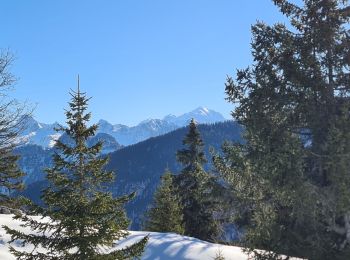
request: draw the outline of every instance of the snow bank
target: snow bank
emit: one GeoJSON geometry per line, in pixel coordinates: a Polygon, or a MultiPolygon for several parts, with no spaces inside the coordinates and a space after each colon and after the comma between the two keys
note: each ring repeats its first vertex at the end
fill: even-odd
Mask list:
{"type": "MultiPolygon", "coordinates": [[[[175,260],[188,259],[213,260],[219,252],[224,256],[226,260],[245,260],[249,259],[247,255],[243,253],[240,247],[220,245],[203,241],[190,237],[183,236],[171,233],[161,233],[142,231],[130,231],[130,235],[125,239],[117,242],[116,248],[122,248],[133,243],[138,241],[148,234],[149,236],[149,240],[144,253],[141,259],[158,260],[177,259],[175,260]]],[[[12,219],[12,215],[0,214],[0,260],[14,260],[15,258],[9,252],[7,243],[10,238],[5,232],[1,225],[6,225],[10,227],[23,230],[20,226],[20,222],[12,219]]],[[[29,250],[31,246],[27,246],[21,250],[29,250]]],[[[15,244],[15,248],[20,248],[20,245],[15,244]]]]}
{"type": "Polygon", "coordinates": [[[122,247],[130,243],[138,241],[147,234],[149,234],[149,240],[145,251],[143,255],[142,259],[156,260],[171,259],[190,259],[213,260],[218,252],[220,251],[222,256],[226,259],[239,260],[247,260],[248,258],[239,247],[228,246],[206,242],[190,237],[183,236],[171,233],[162,233],[139,231],[130,231],[130,236],[121,242],[119,246],[122,247]]]}

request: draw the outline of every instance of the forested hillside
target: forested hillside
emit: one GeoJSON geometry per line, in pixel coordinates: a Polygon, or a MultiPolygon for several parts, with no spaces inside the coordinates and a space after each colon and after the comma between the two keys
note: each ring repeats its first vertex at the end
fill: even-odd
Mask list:
{"type": "MultiPolygon", "coordinates": [[[[176,151],[182,148],[182,141],[189,128],[184,127],[164,135],[149,139],[134,145],[128,146],[110,154],[110,159],[106,169],[113,170],[116,174],[116,179],[111,189],[115,195],[127,194],[133,191],[137,190],[136,198],[127,205],[127,212],[133,221],[132,228],[138,229],[144,212],[151,201],[154,192],[166,167],[177,174],[181,167],[176,161],[176,151]]],[[[203,138],[205,145],[205,152],[208,159],[212,158],[209,152],[210,146],[219,151],[221,144],[225,141],[242,141],[241,137],[242,127],[233,121],[227,121],[218,123],[198,126],[200,132],[203,138]]],[[[38,148],[39,152],[34,154],[30,153],[25,153],[21,154],[21,161],[30,161],[33,163],[25,168],[30,171],[41,169],[37,174],[43,174],[43,168],[49,166],[51,162],[50,157],[52,153],[47,150],[44,152],[38,148]],[[42,159],[39,158],[42,154],[42,159]]],[[[41,176],[41,181],[30,183],[22,193],[36,202],[40,202],[40,192],[46,185],[41,176]]],[[[209,170],[211,162],[206,165],[209,170]]]]}

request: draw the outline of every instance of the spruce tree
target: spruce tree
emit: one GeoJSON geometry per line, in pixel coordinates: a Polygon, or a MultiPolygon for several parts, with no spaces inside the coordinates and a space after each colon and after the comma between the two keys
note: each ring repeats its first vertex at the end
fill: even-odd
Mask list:
{"type": "Polygon", "coordinates": [[[145,230],[157,232],[173,232],[179,234],[183,234],[184,232],[182,207],[180,201],[179,196],[176,192],[172,173],[167,169],[164,174],[161,178],[161,182],[154,195],[154,199],[152,207],[147,211],[146,215],[145,230]]]}
{"type": "MultiPolygon", "coordinates": [[[[252,52],[255,64],[246,69],[238,71],[236,79],[228,78],[226,88],[228,101],[239,104],[233,113],[236,120],[244,126],[246,143],[242,145],[224,145],[224,157],[216,156],[214,160],[217,168],[231,185],[237,199],[236,208],[236,223],[243,225],[245,230],[244,244],[252,249],[257,248],[312,259],[349,259],[350,229],[349,159],[350,154],[349,137],[349,97],[350,85],[349,68],[350,58],[349,24],[350,10],[347,1],[331,0],[304,0],[302,7],[285,0],[274,0],[275,5],[290,19],[290,27],[280,23],[270,26],[260,22],[252,27],[252,52]]],[[[278,255],[272,253],[262,256],[260,251],[255,251],[257,257],[276,258],[278,255]]]]}
{"type": "Polygon", "coordinates": [[[183,210],[185,233],[186,235],[205,240],[215,240],[219,233],[219,226],[214,217],[215,206],[212,199],[212,177],[203,169],[203,164],[207,162],[203,149],[204,145],[194,119],[192,119],[189,125],[189,131],[183,141],[185,148],[177,152],[177,159],[184,167],[181,172],[175,178],[175,182],[177,186],[177,190],[181,199],[183,210]]]}
{"type": "Polygon", "coordinates": [[[24,222],[24,227],[29,227],[37,233],[31,234],[5,227],[12,238],[11,242],[21,240],[23,245],[32,244],[36,250],[31,251],[17,250],[10,246],[11,252],[19,259],[79,259],[83,260],[96,259],[128,259],[141,256],[147,241],[147,237],[138,242],[120,250],[104,250],[112,247],[113,243],[128,236],[127,228],[129,223],[124,210],[124,204],[132,198],[133,194],[117,198],[114,198],[108,190],[108,185],[113,180],[114,172],[103,170],[109,158],[99,156],[102,146],[101,141],[89,147],[87,143],[88,138],[94,135],[99,125],[94,124],[90,126],[86,125],[90,119],[91,114],[86,112],[89,99],[86,94],[79,91],[79,81],[77,92],[71,91],[70,109],[65,112],[67,119],[67,127],[60,127],[57,131],[62,131],[73,141],[68,144],[58,140],[55,145],[56,152],[53,158],[54,166],[47,170],[47,178],[50,186],[43,191],[42,198],[47,207],[34,207],[32,214],[40,215],[43,219],[39,220],[27,215],[16,217],[24,222]],[[41,246],[44,250],[37,248],[41,246]]]}

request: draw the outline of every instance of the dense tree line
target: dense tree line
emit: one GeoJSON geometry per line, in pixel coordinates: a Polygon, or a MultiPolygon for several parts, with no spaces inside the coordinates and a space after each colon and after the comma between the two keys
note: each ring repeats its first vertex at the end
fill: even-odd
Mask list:
{"type": "Polygon", "coordinates": [[[229,76],[226,86],[227,100],[238,104],[233,113],[236,120],[244,126],[246,143],[242,145],[223,145],[224,156],[216,156],[214,160],[218,170],[230,185],[235,195],[235,222],[246,230],[242,243],[253,251],[259,259],[276,259],[278,253],[312,259],[350,259],[350,144],[349,133],[350,55],[349,24],[350,8],[347,1],[327,0],[318,1],[303,0],[303,8],[285,0],[274,0],[275,5],[290,19],[290,27],[279,23],[271,26],[260,22],[252,27],[252,54],[255,62],[249,68],[238,71],[235,80],[229,76]],[[254,249],[266,249],[275,253],[264,253],[254,249]]]}

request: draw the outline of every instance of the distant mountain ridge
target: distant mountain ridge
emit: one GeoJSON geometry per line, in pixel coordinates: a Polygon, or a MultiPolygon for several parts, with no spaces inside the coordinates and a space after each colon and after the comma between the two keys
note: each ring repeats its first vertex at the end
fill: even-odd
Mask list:
{"type": "MultiPolygon", "coordinates": [[[[121,124],[112,124],[107,121],[102,119],[98,121],[99,126],[98,133],[109,134],[102,136],[109,140],[105,140],[110,144],[115,142],[110,138],[112,137],[115,139],[116,147],[132,145],[149,138],[165,134],[182,127],[186,126],[193,117],[199,124],[207,124],[225,121],[227,120],[219,113],[204,107],[198,107],[192,111],[178,116],[172,115],[168,115],[161,119],[148,119],[141,122],[138,125],[129,127],[121,124]]],[[[38,145],[46,149],[54,146],[56,140],[60,138],[62,134],[55,131],[54,128],[58,127],[59,123],[47,124],[37,122],[34,118],[27,116],[24,121],[23,129],[24,129],[18,141],[26,145],[38,145]]],[[[111,153],[114,150],[110,150],[111,153]]]]}
{"type": "Polygon", "coordinates": [[[194,118],[197,123],[202,124],[208,124],[225,121],[227,120],[220,113],[213,110],[211,110],[205,107],[199,107],[194,110],[188,113],[179,116],[169,115],[165,116],[162,120],[171,123],[172,123],[181,127],[188,125],[191,119],[194,118]]]}
{"type": "Polygon", "coordinates": [[[21,120],[22,123],[20,127],[22,131],[20,136],[18,142],[26,145],[28,144],[33,145],[37,145],[41,146],[45,148],[53,147],[55,141],[62,135],[53,129],[57,128],[60,125],[56,122],[52,124],[48,124],[40,123],[30,116],[25,115],[21,120]]]}
{"type": "MultiPolygon", "coordinates": [[[[132,228],[139,229],[144,212],[152,200],[153,194],[165,169],[168,168],[174,173],[178,173],[181,169],[181,165],[176,162],[176,151],[183,148],[182,141],[188,131],[188,127],[183,127],[166,134],[151,138],[133,145],[127,146],[109,154],[110,159],[106,168],[116,173],[116,177],[115,182],[110,185],[111,192],[116,195],[124,195],[136,191],[136,197],[127,206],[127,211],[129,216],[133,221],[132,228]]],[[[44,179],[44,169],[48,167],[52,166],[52,159],[53,149],[44,149],[38,146],[30,145],[17,148],[16,153],[20,156],[19,165],[22,170],[27,173],[25,180],[27,186],[23,194],[36,202],[40,203],[40,191],[48,184],[44,179]]],[[[213,124],[199,124],[198,127],[205,145],[205,153],[209,163],[205,165],[206,170],[211,168],[211,155],[209,151],[211,146],[218,152],[224,141],[242,142],[242,128],[237,122],[231,121],[226,121],[213,124]]]]}

